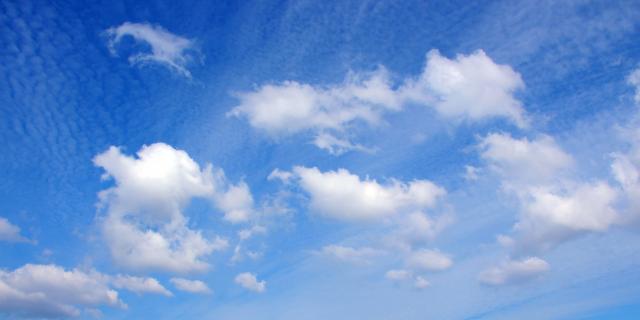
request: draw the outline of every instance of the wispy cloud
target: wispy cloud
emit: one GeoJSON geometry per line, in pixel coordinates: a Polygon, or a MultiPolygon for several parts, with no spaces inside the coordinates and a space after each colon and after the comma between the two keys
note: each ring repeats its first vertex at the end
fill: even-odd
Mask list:
{"type": "Polygon", "coordinates": [[[160,26],[147,23],[136,23],[126,22],[121,25],[109,28],[105,31],[108,38],[108,45],[109,49],[113,55],[117,55],[117,47],[124,37],[131,37],[134,41],[147,45],[149,50],[141,49],[141,52],[132,55],[128,57],[129,61],[132,65],[144,65],[148,63],[156,63],[167,67],[177,73],[191,79],[191,74],[187,67],[189,63],[202,61],[202,57],[200,53],[197,49],[193,40],[176,35],[168,31],[160,26]]]}

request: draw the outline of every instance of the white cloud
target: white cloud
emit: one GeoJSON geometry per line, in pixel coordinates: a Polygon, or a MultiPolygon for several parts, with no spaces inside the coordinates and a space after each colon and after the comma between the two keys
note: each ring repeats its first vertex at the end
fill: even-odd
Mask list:
{"type": "Polygon", "coordinates": [[[192,293],[203,294],[208,294],[212,292],[207,285],[203,282],[198,280],[191,280],[180,278],[171,278],[170,280],[173,285],[179,290],[188,292],[192,293]]]}
{"type": "Polygon", "coordinates": [[[251,273],[246,272],[238,274],[235,278],[235,282],[239,285],[246,289],[256,292],[261,293],[266,290],[266,281],[258,281],[255,275],[251,273]]]}
{"type": "Polygon", "coordinates": [[[624,136],[630,145],[628,150],[625,152],[614,153],[611,168],[614,178],[620,185],[623,197],[626,203],[627,214],[623,218],[625,223],[631,223],[636,224],[640,219],[640,130],[633,129],[625,132],[624,136]]]}
{"type": "Polygon", "coordinates": [[[31,241],[20,234],[21,231],[19,227],[14,225],[9,222],[6,218],[0,217],[0,241],[15,242],[29,242],[31,241]]]}
{"type": "Polygon", "coordinates": [[[385,275],[386,278],[393,281],[403,281],[409,279],[412,275],[411,271],[400,269],[394,269],[386,272],[385,275]]]}
{"type": "Polygon", "coordinates": [[[615,189],[605,182],[601,181],[583,182],[571,177],[575,162],[572,157],[559,147],[552,137],[545,136],[532,140],[526,138],[516,139],[506,134],[489,134],[480,144],[481,155],[488,163],[490,168],[499,174],[506,189],[517,196],[521,207],[521,214],[514,228],[515,236],[508,241],[510,246],[518,250],[531,251],[546,250],[585,232],[602,232],[620,220],[613,206],[618,196],[615,189]]]}
{"type": "Polygon", "coordinates": [[[54,265],[36,265],[28,264],[13,271],[0,271],[0,312],[21,316],[32,317],[69,317],[81,315],[81,308],[95,307],[104,305],[108,306],[125,308],[126,306],[118,297],[118,293],[108,287],[104,275],[96,272],[87,273],[76,269],[69,271],[54,265]]]}
{"type": "Polygon", "coordinates": [[[314,145],[333,154],[339,154],[351,150],[371,152],[371,149],[350,141],[349,129],[359,125],[375,126],[383,122],[382,118],[385,113],[400,111],[406,103],[416,103],[433,107],[438,114],[450,119],[472,121],[478,121],[493,117],[505,117],[521,127],[526,126],[525,113],[520,102],[512,95],[524,86],[520,76],[508,66],[496,64],[481,50],[469,55],[458,55],[455,60],[447,59],[434,50],[428,53],[424,72],[416,78],[407,78],[394,86],[387,71],[382,67],[372,73],[352,74],[341,84],[330,86],[314,86],[293,81],[263,85],[252,91],[238,93],[239,104],[227,114],[233,116],[246,118],[252,127],[262,130],[274,138],[306,132],[314,133],[314,145]]]}
{"type": "Polygon", "coordinates": [[[491,268],[482,272],[479,276],[479,280],[481,283],[493,286],[515,284],[520,283],[534,279],[538,277],[549,270],[549,266],[547,262],[537,257],[530,257],[518,261],[510,260],[501,264],[500,266],[491,268]]]}
{"type": "Polygon", "coordinates": [[[356,263],[365,263],[369,262],[369,259],[373,258],[382,254],[382,251],[367,247],[363,247],[357,248],[339,245],[329,245],[322,248],[319,253],[326,256],[331,257],[335,259],[347,262],[356,263]]]}
{"type": "Polygon", "coordinates": [[[635,87],[635,94],[634,98],[636,103],[640,104],[640,69],[637,69],[631,73],[628,77],[627,80],[629,84],[635,87]]]}
{"type": "Polygon", "coordinates": [[[424,289],[430,286],[430,282],[428,280],[421,276],[417,276],[414,280],[414,287],[418,289],[424,289]]]}
{"type": "Polygon", "coordinates": [[[459,55],[454,59],[443,58],[437,50],[433,50],[428,53],[425,69],[418,79],[408,81],[402,88],[403,95],[412,100],[418,101],[435,108],[437,112],[447,118],[477,121],[493,117],[504,117],[521,127],[527,126],[524,109],[519,101],[513,95],[517,91],[525,87],[520,75],[507,65],[498,65],[481,50],[475,52],[469,55],[459,55]]]}
{"type": "Polygon", "coordinates": [[[508,134],[502,133],[493,133],[486,136],[480,144],[481,156],[489,163],[490,167],[511,182],[529,184],[534,183],[545,182],[556,178],[561,171],[570,169],[573,165],[574,161],[570,155],[565,152],[558,146],[553,138],[549,136],[543,136],[534,140],[530,140],[526,138],[518,139],[512,137],[508,134]]]}
{"type": "Polygon", "coordinates": [[[186,67],[192,60],[201,60],[200,53],[195,48],[194,42],[192,40],[172,34],[160,26],[156,26],[146,23],[134,23],[126,22],[119,26],[110,28],[105,31],[108,38],[108,47],[114,56],[117,52],[116,47],[124,37],[130,36],[137,42],[149,46],[150,52],[141,52],[129,57],[129,62],[133,65],[137,64],[142,65],[153,62],[163,65],[183,76],[191,79],[191,74],[186,67]]]}
{"type": "Polygon", "coordinates": [[[406,183],[395,180],[383,185],[374,180],[367,179],[363,180],[343,168],[336,171],[321,172],[316,168],[294,167],[293,172],[298,179],[299,184],[311,197],[310,206],[313,211],[329,217],[344,220],[370,220],[383,219],[399,213],[421,210],[434,206],[439,198],[445,195],[445,190],[427,180],[416,180],[406,183]]]}
{"type": "Polygon", "coordinates": [[[167,296],[173,296],[173,294],[158,282],[156,279],[147,277],[137,277],[125,275],[118,275],[111,278],[110,282],[114,288],[123,289],[139,294],[146,293],[150,293],[161,294],[167,296]]]}
{"type": "Polygon", "coordinates": [[[202,232],[188,228],[188,220],[181,211],[195,197],[211,199],[221,210],[225,211],[225,219],[236,222],[248,217],[249,206],[252,202],[247,184],[229,185],[222,170],[215,170],[209,165],[202,169],[187,153],[162,143],[143,146],[137,153],[137,158],[122,154],[120,148],[112,147],[94,158],[94,163],[106,171],[103,179],[114,178],[116,186],[100,192],[100,206],[107,209],[107,215],[102,220],[102,231],[115,261],[123,266],[134,269],[156,269],[177,272],[202,271],[208,268],[208,263],[202,259],[214,251],[226,248],[228,244],[226,240],[216,237],[210,239],[203,237],[202,232]]]}
{"type": "Polygon", "coordinates": [[[420,249],[410,253],[406,260],[407,265],[413,268],[418,270],[429,271],[442,271],[450,268],[454,264],[450,257],[436,250],[420,249]]]}

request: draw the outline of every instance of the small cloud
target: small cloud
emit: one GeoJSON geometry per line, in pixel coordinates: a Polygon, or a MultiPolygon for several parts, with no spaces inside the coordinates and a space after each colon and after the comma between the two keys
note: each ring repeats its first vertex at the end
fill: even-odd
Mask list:
{"type": "Polygon", "coordinates": [[[150,47],[150,52],[141,52],[129,57],[129,62],[133,65],[144,65],[148,63],[156,63],[167,67],[177,73],[191,79],[191,74],[185,66],[194,60],[202,60],[200,53],[195,48],[193,40],[178,36],[166,30],[160,26],[143,23],[136,23],[126,22],[119,26],[110,28],[105,31],[108,38],[108,46],[110,51],[113,55],[117,55],[116,47],[124,37],[128,36],[133,38],[137,42],[145,44],[150,47]]]}
{"type": "Polygon", "coordinates": [[[167,296],[173,296],[173,294],[160,284],[156,279],[147,277],[137,277],[125,275],[118,275],[111,278],[111,283],[115,288],[124,289],[134,292],[138,294],[146,293],[150,293],[161,294],[167,296]]]}
{"type": "Polygon", "coordinates": [[[428,271],[440,271],[445,270],[449,268],[454,264],[450,257],[444,254],[437,250],[421,249],[413,252],[409,255],[406,261],[409,266],[416,269],[428,271]]]}
{"type": "Polygon", "coordinates": [[[487,285],[496,286],[514,284],[525,282],[536,278],[550,269],[549,264],[545,261],[537,257],[531,257],[518,261],[510,260],[496,267],[491,268],[480,273],[479,278],[480,282],[487,285]]]}
{"type": "Polygon", "coordinates": [[[260,293],[264,292],[266,289],[266,281],[258,281],[256,275],[247,272],[238,274],[235,278],[235,282],[239,285],[248,290],[260,293]]]}
{"type": "Polygon", "coordinates": [[[13,242],[32,243],[34,242],[25,237],[20,234],[21,230],[19,227],[12,224],[5,218],[0,217],[0,241],[13,242]]]}
{"type": "Polygon", "coordinates": [[[383,253],[379,250],[367,247],[355,248],[346,246],[336,245],[329,245],[322,248],[322,249],[319,253],[325,256],[331,257],[338,260],[354,263],[366,263],[372,258],[383,253]]]}
{"type": "Polygon", "coordinates": [[[395,281],[403,281],[409,279],[412,275],[411,271],[399,269],[393,269],[395,270],[390,270],[386,272],[385,277],[390,280],[395,281]]]}
{"type": "Polygon", "coordinates": [[[182,278],[171,278],[170,281],[178,290],[199,294],[209,294],[212,292],[208,286],[204,282],[197,280],[190,280],[182,278]]]}
{"type": "Polygon", "coordinates": [[[414,287],[418,289],[424,289],[430,286],[430,282],[428,280],[421,276],[417,276],[415,279],[414,283],[414,287]]]}

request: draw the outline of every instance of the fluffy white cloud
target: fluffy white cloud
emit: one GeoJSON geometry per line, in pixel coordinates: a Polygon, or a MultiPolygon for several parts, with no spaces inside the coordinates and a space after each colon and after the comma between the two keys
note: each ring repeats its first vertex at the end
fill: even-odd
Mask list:
{"type": "Polygon", "coordinates": [[[0,241],[15,242],[29,242],[28,239],[21,235],[21,231],[19,227],[10,223],[6,218],[0,217],[0,241]]]}
{"type": "Polygon", "coordinates": [[[423,180],[415,180],[407,184],[393,179],[387,184],[381,184],[374,180],[367,179],[363,180],[343,168],[336,171],[321,172],[316,168],[309,168],[297,166],[293,170],[294,175],[299,179],[298,183],[311,197],[310,206],[313,211],[329,217],[345,220],[370,220],[383,219],[402,212],[408,212],[422,210],[434,206],[437,200],[446,194],[445,190],[429,181],[423,180]]]}
{"type": "Polygon", "coordinates": [[[495,286],[521,283],[527,281],[537,278],[542,274],[548,271],[550,267],[547,262],[537,257],[531,257],[520,260],[510,260],[503,263],[499,266],[491,268],[482,272],[479,276],[479,281],[484,284],[495,286]]]}
{"type": "Polygon", "coordinates": [[[406,103],[417,103],[434,108],[437,113],[447,118],[458,120],[477,121],[493,117],[505,117],[521,127],[526,126],[525,114],[520,102],[513,96],[516,91],[525,87],[520,75],[505,65],[498,65],[481,50],[468,55],[458,55],[454,61],[442,56],[436,51],[428,52],[425,69],[419,77],[403,79],[399,85],[394,85],[385,69],[381,68],[374,72],[362,74],[351,74],[342,84],[330,86],[314,86],[293,81],[287,81],[280,84],[266,84],[253,91],[237,93],[240,104],[230,111],[229,115],[246,118],[251,126],[264,131],[273,138],[309,131],[315,135],[315,145],[334,154],[339,154],[349,150],[373,151],[368,148],[350,141],[348,131],[351,127],[361,124],[372,126],[379,124],[385,113],[400,111],[406,103]]]}
{"type": "Polygon", "coordinates": [[[161,294],[167,296],[172,296],[174,295],[157,281],[156,279],[147,277],[137,277],[125,275],[118,275],[111,278],[110,282],[113,287],[120,289],[124,289],[139,294],[146,293],[150,293],[161,294]]]}
{"type": "Polygon", "coordinates": [[[382,254],[382,251],[367,247],[363,247],[357,248],[339,245],[329,245],[322,248],[319,253],[326,256],[331,257],[335,259],[347,262],[356,263],[365,263],[369,262],[369,259],[373,258],[382,254]]]}
{"type": "Polygon", "coordinates": [[[96,272],[86,273],[76,269],[69,271],[54,265],[36,265],[28,264],[13,271],[0,271],[0,312],[27,317],[67,317],[78,316],[81,312],[80,308],[95,307],[104,305],[114,307],[127,307],[118,297],[118,293],[108,287],[105,276],[96,272]]]}
{"type": "Polygon", "coordinates": [[[126,22],[119,26],[110,28],[105,31],[108,38],[108,47],[113,55],[117,54],[116,46],[120,43],[123,38],[128,36],[132,38],[137,42],[149,46],[150,52],[141,52],[129,57],[129,62],[133,65],[137,64],[142,65],[153,62],[163,65],[183,76],[190,78],[192,74],[186,69],[187,64],[195,60],[201,60],[200,53],[196,49],[192,40],[172,34],[160,26],[156,26],[146,23],[134,23],[126,22]]]}
{"type": "Polygon", "coordinates": [[[225,212],[225,219],[234,222],[238,222],[248,218],[253,201],[245,183],[230,186],[221,170],[215,170],[209,165],[202,169],[187,153],[162,143],[158,143],[142,147],[137,154],[137,158],[123,154],[119,148],[112,147],[94,158],[94,163],[106,171],[103,179],[114,178],[116,185],[99,193],[100,205],[108,210],[102,221],[102,230],[113,257],[120,265],[135,269],[157,269],[178,272],[201,271],[207,269],[208,265],[202,258],[213,252],[227,247],[227,241],[217,237],[210,239],[203,237],[202,232],[188,228],[188,219],[182,214],[182,209],[195,197],[211,199],[218,208],[225,212]]]}
{"type": "Polygon", "coordinates": [[[449,59],[440,55],[437,50],[433,50],[428,53],[425,69],[418,79],[407,81],[401,90],[402,94],[409,99],[424,103],[435,108],[438,113],[448,118],[477,121],[493,117],[504,117],[521,127],[525,127],[527,123],[524,116],[525,112],[521,104],[513,95],[516,91],[524,88],[524,83],[519,74],[507,65],[498,65],[481,50],[475,52],[469,55],[459,55],[454,59],[449,59]]]}
{"type": "Polygon", "coordinates": [[[450,257],[436,250],[421,249],[411,252],[406,259],[407,265],[415,269],[425,271],[440,271],[445,270],[449,268],[454,264],[450,257]]]}
{"type": "Polygon", "coordinates": [[[518,222],[514,225],[515,239],[509,238],[508,244],[519,250],[532,251],[548,249],[566,240],[586,232],[602,232],[620,220],[613,206],[618,196],[618,191],[603,181],[584,182],[573,179],[571,173],[574,169],[574,159],[559,147],[552,137],[545,136],[532,140],[526,138],[516,139],[506,134],[490,134],[480,143],[481,155],[493,170],[499,174],[508,190],[516,194],[522,209],[518,222]]]}
{"type": "Polygon", "coordinates": [[[388,110],[398,110],[400,101],[398,94],[392,90],[387,73],[384,69],[380,69],[368,75],[350,77],[342,85],[323,87],[317,87],[292,81],[288,81],[278,85],[264,85],[255,91],[239,93],[237,96],[241,103],[228,113],[233,116],[246,117],[253,127],[263,130],[272,137],[278,137],[297,133],[308,130],[315,132],[317,136],[315,142],[318,147],[338,153],[358,147],[343,139],[330,135],[326,131],[343,132],[347,126],[355,122],[361,122],[367,124],[375,124],[380,122],[381,113],[388,110]]]}
{"type": "Polygon", "coordinates": [[[239,285],[246,289],[256,292],[261,293],[266,290],[266,283],[264,280],[259,282],[255,275],[251,273],[246,272],[238,274],[235,278],[235,282],[239,285]]]}
{"type": "Polygon", "coordinates": [[[480,144],[481,154],[482,158],[488,162],[491,168],[499,173],[510,182],[519,182],[527,184],[545,182],[553,179],[557,177],[561,171],[570,169],[574,162],[571,156],[565,152],[558,146],[553,138],[549,136],[543,136],[534,140],[530,140],[526,138],[518,139],[512,137],[508,134],[502,133],[493,133],[486,136],[480,144]]]}
{"type": "Polygon", "coordinates": [[[179,290],[188,292],[192,293],[203,294],[208,294],[212,292],[207,285],[203,282],[198,280],[191,280],[180,278],[171,278],[170,280],[173,285],[179,290]]]}

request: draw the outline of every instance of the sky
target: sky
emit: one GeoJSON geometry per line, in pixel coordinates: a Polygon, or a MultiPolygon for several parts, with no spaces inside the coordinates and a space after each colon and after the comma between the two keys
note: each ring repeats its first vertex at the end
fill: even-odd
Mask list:
{"type": "Polygon", "coordinates": [[[154,1],[0,1],[0,319],[636,319],[640,317],[640,41],[640,3],[636,1],[154,1]]]}

